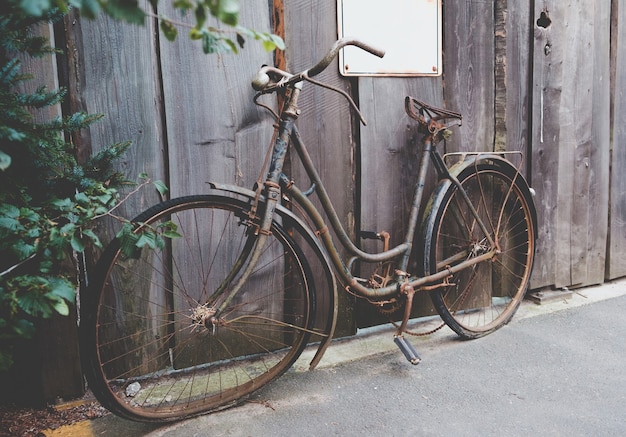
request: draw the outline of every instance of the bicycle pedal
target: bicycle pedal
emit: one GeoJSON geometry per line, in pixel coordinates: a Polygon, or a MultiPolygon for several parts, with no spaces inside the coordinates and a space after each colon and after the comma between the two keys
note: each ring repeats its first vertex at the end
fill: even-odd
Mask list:
{"type": "Polygon", "coordinates": [[[411,343],[406,340],[403,336],[394,335],[394,341],[400,349],[406,358],[411,364],[416,365],[420,363],[421,359],[418,354],[416,350],[411,343]]]}

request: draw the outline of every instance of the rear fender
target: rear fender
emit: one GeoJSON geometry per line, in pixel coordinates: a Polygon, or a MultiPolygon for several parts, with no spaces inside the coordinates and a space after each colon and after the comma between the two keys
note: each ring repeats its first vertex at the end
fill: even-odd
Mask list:
{"type": "MultiPolygon", "coordinates": [[[[516,182],[527,201],[532,219],[535,238],[536,240],[538,232],[537,217],[534,199],[534,191],[530,188],[526,179],[512,163],[501,156],[502,155],[487,153],[486,154],[470,155],[465,159],[456,163],[449,168],[449,173],[453,176],[460,180],[464,178],[466,173],[472,171],[472,167],[484,164],[489,164],[498,168],[504,173],[515,177],[516,182]]],[[[429,255],[431,251],[429,246],[437,212],[442,202],[446,192],[453,183],[450,179],[443,179],[436,186],[428,202],[423,216],[422,225],[421,244],[424,248],[424,274],[432,273],[429,264],[429,255]]]]}

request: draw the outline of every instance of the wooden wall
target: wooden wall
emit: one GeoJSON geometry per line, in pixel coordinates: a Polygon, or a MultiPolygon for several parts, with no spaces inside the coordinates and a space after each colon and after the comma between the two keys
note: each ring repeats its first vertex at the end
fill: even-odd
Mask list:
{"type": "Polygon", "coordinates": [[[535,2],[534,47],[532,133],[532,185],[536,188],[540,229],[537,266],[533,276],[532,286],[580,286],[601,283],[605,277],[609,197],[610,129],[610,57],[611,3],[580,0],[567,4],[557,1],[539,1],[535,2]]]}
{"type": "MultiPolygon", "coordinates": [[[[537,193],[539,236],[532,288],[587,286],[626,275],[626,129],[623,122],[626,105],[623,91],[626,81],[626,0],[575,0],[565,3],[555,0],[444,1],[444,75],[437,78],[341,78],[336,63],[321,78],[354,95],[369,125],[359,127],[343,97],[307,84],[301,101],[303,113],[299,126],[349,233],[356,238],[359,230],[389,230],[396,242],[407,218],[417,166],[416,129],[402,110],[405,94],[464,113],[463,125],[446,144],[447,151],[492,150],[523,151],[523,170],[537,193]]],[[[82,156],[113,142],[132,140],[134,144],[119,167],[132,180],[142,171],[169,184],[172,196],[205,192],[208,179],[253,186],[272,132],[272,118],[252,104],[250,80],[260,65],[279,62],[291,70],[302,70],[316,62],[336,38],[336,0],[250,0],[243,3],[242,25],[283,34],[288,47],[284,54],[274,58],[251,40],[238,56],[208,56],[183,34],[175,43],[164,42],[151,21],[142,28],[115,22],[103,16],[93,22],[72,15],[55,36],[66,45],[66,55],[60,66],[59,81],[69,87],[70,109],[106,114],[106,118],[76,139],[82,156]]],[[[376,323],[376,318],[346,296],[342,297],[340,334],[350,334],[356,327],[376,323]]],[[[145,190],[125,204],[120,213],[133,216],[158,200],[156,192],[145,190]]],[[[309,185],[296,163],[291,168],[302,187],[309,185]]],[[[418,313],[432,312],[426,298],[418,303],[418,313]]]]}

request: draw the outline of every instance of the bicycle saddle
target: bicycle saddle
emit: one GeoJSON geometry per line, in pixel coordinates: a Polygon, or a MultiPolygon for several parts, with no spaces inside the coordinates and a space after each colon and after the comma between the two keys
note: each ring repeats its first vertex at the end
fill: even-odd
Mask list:
{"type": "Polygon", "coordinates": [[[429,124],[431,120],[437,122],[441,122],[447,119],[451,119],[455,121],[451,124],[461,125],[462,119],[462,115],[461,113],[441,108],[435,107],[426,103],[409,96],[405,97],[405,109],[407,114],[412,118],[421,123],[429,124]]]}

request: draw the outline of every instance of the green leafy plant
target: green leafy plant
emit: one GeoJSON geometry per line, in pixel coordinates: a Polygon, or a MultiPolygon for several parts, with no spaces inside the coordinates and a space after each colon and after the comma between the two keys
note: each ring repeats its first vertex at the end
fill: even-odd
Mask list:
{"type": "Polygon", "coordinates": [[[31,92],[22,91],[32,77],[22,71],[20,55],[41,56],[55,53],[45,38],[32,36],[30,29],[42,22],[58,20],[62,15],[58,10],[50,11],[38,18],[24,13],[16,2],[9,1],[1,7],[0,24],[0,370],[7,370],[12,364],[12,348],[16,341],[33,336],[36,318],[48,318],[55,314],[68,315],[75,298],[76,276],[68,266],[69,253],[84,251],[88,244],[100,245],[100,240],[90,228],[95,218],[109,212],[119,200],[116,188],[124,179],[113,168],[112,162],[124,153],[130,143],[112,145],[82,164],[77,161],[74,146],[69,139],[72,133],[97,121],[102,116],[79,113],[37,122],[35,115],[42,115],[41,110],[60,103],[66,94],[65,89],[49,90],[42,86],[31,92]]]}

